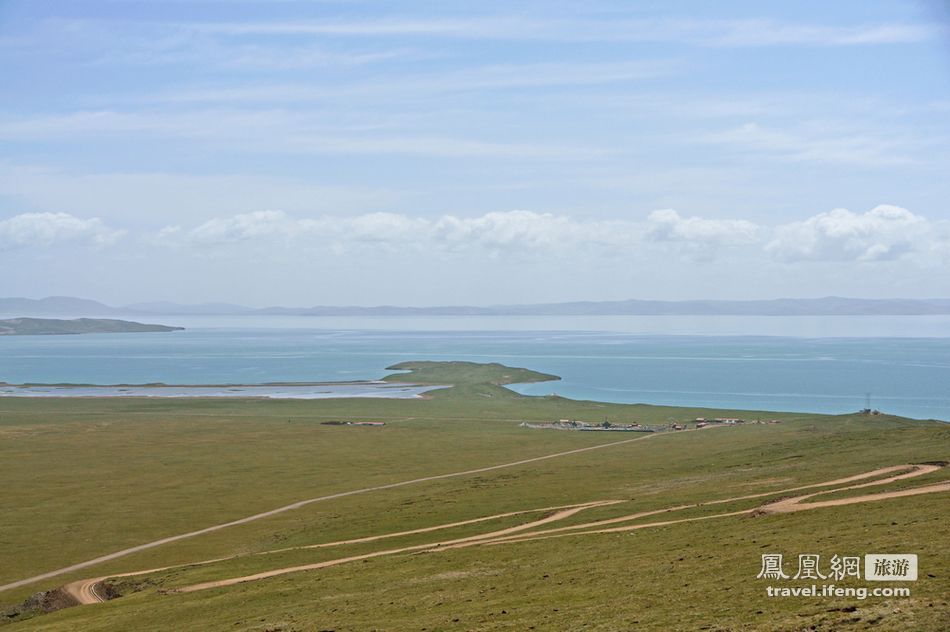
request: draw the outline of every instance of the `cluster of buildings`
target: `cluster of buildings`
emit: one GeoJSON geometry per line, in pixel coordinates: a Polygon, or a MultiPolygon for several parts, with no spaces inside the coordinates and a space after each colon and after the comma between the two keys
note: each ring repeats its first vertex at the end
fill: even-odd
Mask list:
{"type": "Polygon", "coordinates": [[[736,425],[745,423],[745,420],[736,418],[718,418],[710,419],[699,417],[694,420],[697,428],[702,428],[712,424],[736,425]]]}
{"type": "Polygon", "coordinates": [[[699,417],[694,420],[696,428],[702,428],[712,424],[733,425],[749,423],[752,424],[774,424],[781,423],[780,420],[773,419],[766,421],[755,419],[748,421],[737,418],[716,418],[710,419],[699,417]]]}
{"type": "Polygon", "coordinates": [[[519,425],[523,427],[537,429],[548,429],[605,432],[603,431],[618,432],[656,432],[654,428],[643,426],[639,423],[623,424],[615,424],[606,420],[600,423],[596,424],[575,420],[562,419],[555,422],[547,422],[539,423],[523,422],[519,425]]]}
{"type": "MultiPolygon", "coordinates": [[[[561,419],[554,422],[530,422],[524,421],[519,425],[524,428],[604,432],[645,432],[650,433],[664,431],[680,431],[688,429],[688,423],[671,422],[667,424],[654,426],[645,426],[638,423],[618,424],[605,420],[599,423],[592,423],[570,419],[561,419]]],[[[773,424],[780,423],[780,420],[747,420],[736,418],[715,418],[709,419],[700,417],[693,420],[694,428],[698,429],[713,425],[724,425],[729,426],[741,424],[773,424]]]]}

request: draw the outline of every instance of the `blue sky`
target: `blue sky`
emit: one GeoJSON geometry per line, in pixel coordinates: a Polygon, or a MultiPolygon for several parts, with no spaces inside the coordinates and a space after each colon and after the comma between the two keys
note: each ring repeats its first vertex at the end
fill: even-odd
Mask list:
{"type": "Polygon", "coordinates": [[[79,0],[72,2],[6,1],[0,9],[0,295],[81,295],[116,303],[155,299],[280,304],[453,304],[644,298],[765,298],[781,296],[950,296],[950,15],[944,2],[452,2],[79,0]]]}

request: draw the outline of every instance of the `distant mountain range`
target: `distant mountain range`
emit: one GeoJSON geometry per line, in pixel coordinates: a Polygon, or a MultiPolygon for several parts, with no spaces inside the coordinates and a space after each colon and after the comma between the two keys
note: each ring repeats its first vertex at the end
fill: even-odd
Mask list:
{"type": "Polygon", "coordinates": [[[361,307],[357,306],[275,307],[255,308],[225,303],[210,303],[191,305],[166,302],[139,303],[118,307],[109,306],[93,300],[69,297],[49,297],[44,299],[0,298],[0,315],[21,317],[59,315],[81,316],[148,315],[283,315],[306,316],[526,316],[663,315],[694,315],[699,316],[742,315],[790,316],[859,315],[950,315],[950,299],[870,299],[831,297],[808,299],[786,299],[737,301],[721,300],[656,301],[652,300],[594,301],[519,305],[406,307],[392,306],[361,307]]]}

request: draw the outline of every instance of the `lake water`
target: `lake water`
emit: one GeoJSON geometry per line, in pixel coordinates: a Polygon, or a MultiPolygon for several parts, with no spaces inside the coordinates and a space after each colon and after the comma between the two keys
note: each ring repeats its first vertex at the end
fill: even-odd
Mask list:
{"type": "Polygon", "coordinates": [[[372,380],[384,376],[386,366],[413,359],[495,361],[561,375],[561,382],[515,386],[519,392],[535,395],[553,393],[579,399],[747,409],[840,413],[862,409],[870,392],[872,408],[912,417],[950,420],[950,317],[456,317],[428,318],[200,317],[164,317],[140,319],[187,327],[187,331],[168,333],[0,337],[0,382],[25,383],[139,384],[157,382],[172,384],[240,384],[372,380]]]}

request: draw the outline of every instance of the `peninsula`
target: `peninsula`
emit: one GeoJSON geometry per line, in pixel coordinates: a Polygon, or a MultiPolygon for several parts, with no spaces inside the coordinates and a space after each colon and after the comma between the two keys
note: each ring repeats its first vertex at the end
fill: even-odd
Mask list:
{"type": "Polygon", "coordinates": [[[101,319],[83,318],[68,320],[58,319],[26,318],[0,319],[0,335],[63,335],[67,334],[165,332],[183,330],[183,327],[179,327],[112,319],[101,319]]]}

